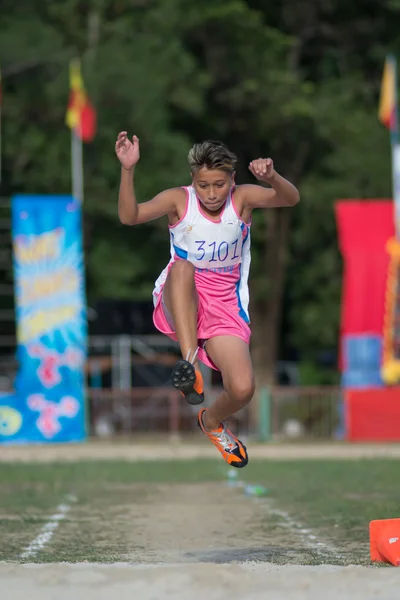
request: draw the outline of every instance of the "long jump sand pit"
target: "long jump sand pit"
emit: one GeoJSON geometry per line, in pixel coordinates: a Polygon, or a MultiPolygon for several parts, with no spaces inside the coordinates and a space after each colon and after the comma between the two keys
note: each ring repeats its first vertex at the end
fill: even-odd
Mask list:
{"type": "Polygon", "coordinates": [[[391,516],[398,516],[397,459],[400,455],[400,445],[374,445],[352,446],[344,444],[296,445],[250,445],[251,458],[259,460],[254,476],[263,477],[271,487],[271,495],[265,498],[247,497],[240,488],[229,490],[224,462],[202,460],[215,457],[214,449],[204,445],[177,443],[144,443],[91,443],[67,446],[4,447],[0,455],[1,485],[0,527],[2,543],[0,568],[1,600],[111,600],[227,600],[398,600],[400,587],[400,569],[370,565],[367,540],[369,507],[374,502],[378,512],[388,507],[391,516]],[[343,501],[339,504],[334,492],[341,480],[343,501]],[[336,511],[337,521],[324,519],[328,511],[336,511]],[[63,505],[62,518],[54,526],[54,513],[59,513],[63,505]],[[295,502],[287,502],[298,489],[302,492],[295,502]],[[332,503],[327,509],[324,500],[319,508],[318,497],[332,503]],[[316,512],[307,512],[311,501],[316,512]],[[185,465],[180,458],[193,459],[185,465]],[[357,519],[361,512],[361,531],[357,519]]]}
{"type": "Polygon", "coordinates": [[[120,564],[109,565],[77,564],[20,565],[8,564],[0,565],[2,596],[5,600],[63,600],[111,600],[224,600],[228,599],[253,600],[395,600],[399,597],[400,571],[362,567],[306,566],[278,566],[270,564],[250,562],[246,564],[194,564],[150,565],[120,564]]]}

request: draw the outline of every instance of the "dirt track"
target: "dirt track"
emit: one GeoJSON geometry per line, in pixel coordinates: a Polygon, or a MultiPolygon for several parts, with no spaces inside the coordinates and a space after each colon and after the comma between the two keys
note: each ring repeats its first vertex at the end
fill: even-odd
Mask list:
{"type": "MultiPolygon", "coordinates": [[[[156,439],[152,441],[141,439],[137,441],[90,441],[83,444],[11,446],[2,446],[0,452],[0,461],[8,462],[21,461],[47,461],[93,459],[120,459],[136,461],[145,460],[205,458],[217,458],[218,454],[212,445],[189,442],[171,441],[156,439]]],[[[261,458],[278,460],[287,459],[324,459],[328,458],[343,459],[369,458],[374,457],[400,458],[400,444],[360,444],[332,443],[300,444],[296,443],[286,444],[273,443],[269,444],[259,444],[246,440],[250,458],[261,458]]]]}
{"type": "MultiPolygon", "coordinates": [[[[232,495],[228,511],[224,499],[224,486],[202,485],[159,486],[158,494],[152,493],[153,502],[145,498],[128,516],[124,530],[116,531],[116,542],[136,549],[120,559],[127,562],[110,565],[56,563],[36,565],[0,564],[0,576],[5,600],[26,600],[27,590],[32,600],[102,600],[139,598],[143,600],[229,600],[321,600],[396,600],[400,586],[400,571],[394,568],[320,566],[298,566],[302,556],[319,549],[306,547],[305,540],[286,523],[286,528],[262,530],[259,510],[267,510],[268,504],[263,505],[241,495],[232,495]],[[279,566],[276,562],[292,563],[279,566]]],[[[77,445],[1,447],[0,457],[2,461],[45,461],[118,458],[132,460],[217,457],[213,446],[155,440],[151,445],[148,440],[133,442],[92,442],[77,445]]],[[[259,445],[248,442],[251,457],[274,459],[323,458],[400,457],[400,445],[295,444],[285,445],[277,444],[259,445]]]]}
{"type": "Polygon", "coordinates": [[[109,600],[114,597],[120,600],[136,599],[147,600],[214,600],[266,600],[321,600],[377,600],[397,600],[400,580],[400,571],[393,569],[380,569],[357,567],[310,567],[278,566],[265,563],[248,563],[239,565],[203,564],[150,566],[120,565],[57,564],[45,565],[0,565],[0,576],[6,600],[25,600],[28,592],[30,600],[69,600],[73,598],[80,600],[109,600]]]}

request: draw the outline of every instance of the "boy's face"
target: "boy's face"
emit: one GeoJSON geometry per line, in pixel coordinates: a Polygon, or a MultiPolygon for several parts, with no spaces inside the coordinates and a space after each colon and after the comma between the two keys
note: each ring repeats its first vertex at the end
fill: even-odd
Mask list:
{"type": "Polygon", "coordinates": [[[234,183],[233,176],[225,171],[217,169],[210,170],[204,167],[192,174],[192,183],[198,197],[202,204],[210,211],[218,211],[224,204],[234,183]]]}

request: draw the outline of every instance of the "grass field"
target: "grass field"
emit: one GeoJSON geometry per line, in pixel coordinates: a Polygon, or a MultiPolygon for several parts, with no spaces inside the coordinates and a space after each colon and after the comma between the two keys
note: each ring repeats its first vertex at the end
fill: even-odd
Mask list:
{"type": "Polygon", "coordinates": [[[252,460],[248,467],[238,472],[240,480],[265,485],[269,494],[261,499],[246,497],[241,487],[231,489],[227,484],[227,468],[221,460],[200,460],[138,463],[112,460],[37,464],[29,463],[0,464],[0,560],[23,562],[132,562],[139,563],[267,561],[279,564],[369,564],[368,527],[370,519],[400,517],[400,498],[399,460],[393,459],[276,461],[252,460]],[[25,558],[24,553],[42,531],[51,531],[25,558]],[[69,508],[56,525],[53,517],[60,505],[69,508]]]}

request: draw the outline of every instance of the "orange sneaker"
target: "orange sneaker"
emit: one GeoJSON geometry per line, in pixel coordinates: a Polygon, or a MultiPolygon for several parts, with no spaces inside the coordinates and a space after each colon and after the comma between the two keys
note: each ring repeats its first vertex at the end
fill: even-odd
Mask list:
{"type": "Polygon", "coordinates": [[[201,372],[196,370],[192,363],[181,358],[176,364],[172,373],[172,383],[175,388],[179,390],[189,404],[196,405],[201,404],[204,400],[204,385],[201,372]]]}
{"type": "Polygon", "coordinates": [[[241,468],[245,467],[248,463],[248,456],[246,447],[242,443],[222,422],[218,430],[208,431],[204,428],[203,417],[206,409],[201,409],[198,414],[198,424],[200,428],[216,447],[222,455],[223,459],[232,467],[241,468]]]}

